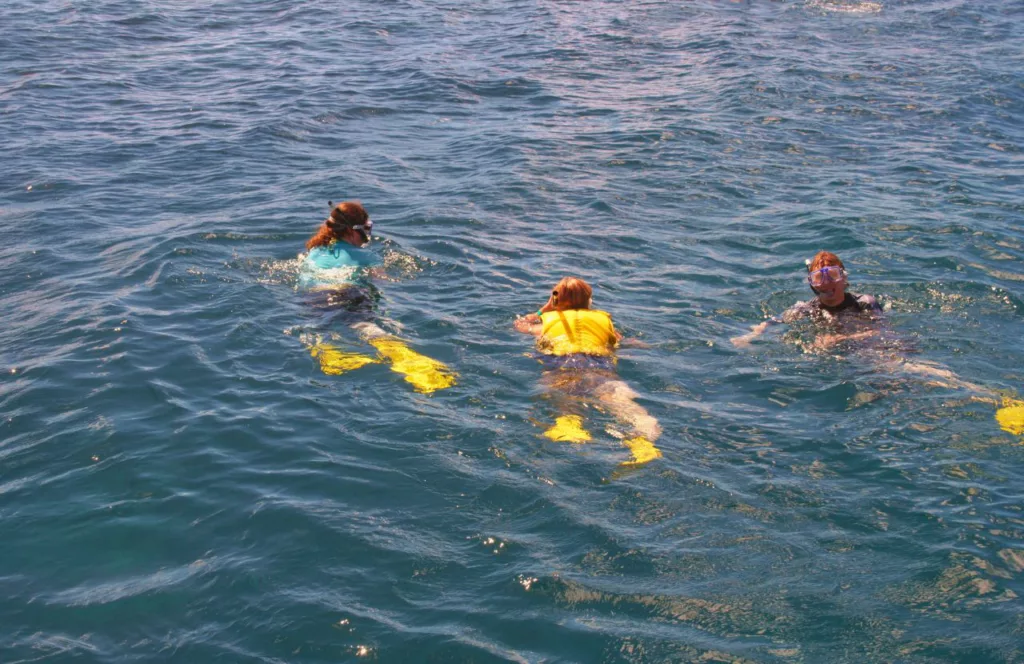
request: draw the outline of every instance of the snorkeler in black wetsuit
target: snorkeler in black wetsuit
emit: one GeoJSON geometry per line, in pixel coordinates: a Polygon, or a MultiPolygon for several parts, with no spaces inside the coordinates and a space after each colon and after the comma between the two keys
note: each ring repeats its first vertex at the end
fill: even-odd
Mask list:
{"type": "Polygon", "coordinates": [[[809,317],[821,326],[833,331],[818,334],[810,348],[816,351],[828,350],[839,343],[862,339],[873,338],[870,350],[875,351],[875,365],[892,373],[900,372],[915,375],[928,381],[930,385],[975,392],[977,400],[988,402],[997,406],[996,419],[1003,430],[1016,435],[1024,435],[1024,401],[998,393],[990,388],[963,380],[947,368],[925,361],[911,361],[906,357],[907,345],[888,346],[881,332],[885,328],[877,323],[881,320],[881,308],[874,296],[846,293],[847,274],[841,260],[834,254],[822,251],[809,261],[807,280],[816,297],[809,301],[796,304],[788,309],[779,318],[773,317],[753,327],[750,333],[730,339],[736,347],[746,347],[772,324],[789,323],[809,317]]]}
{"type": "Polygon", "coordinates": [[[808,264],[807,282],[815,295],[813,299],[793,305],[779,317],[772,317],[753,327],[750,333],[732,338],[732,343],[738,347],[748,346],[753,339],[764,333],[769,325],[783,323],[788,324],[803,318],[809,317],[820,323],[836,326],[844,319],[852,315],[861,321],[860,329],[852,334],[840,329],[834,333],[820,335],[815,342],[815,347],[823,349],[843,341],[873,336],[877,331],[873,329],[863,329],[865,324],[869,325],[880,318],[882,309],[874,296],[847,292],[847,273],[841,259],[831,252],[821,251],[808,264]]]}

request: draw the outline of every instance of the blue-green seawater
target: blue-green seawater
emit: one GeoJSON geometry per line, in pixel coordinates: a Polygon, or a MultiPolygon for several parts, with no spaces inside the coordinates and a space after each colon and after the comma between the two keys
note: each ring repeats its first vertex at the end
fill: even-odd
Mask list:
{"type": "Polygon", "coordinates": [[[861,2],[487,1],[5,1],[0,18],[0,662],[1024,662],[1024,445],[999,427],[991,394],[895,369],[894,354],[1010,397],[1024,392],[1024,156],[1024,5],[943,0],[861,2]],[[327,200],[360,199],[371,212],[387,276],[377,280],[379,323],[460,374],[457,387],[421,394],[384,363],[326,376],[301,340],[318,334],[348,351],[372,352],[345,323],[314,308],[297,286],[295,257],[327,212],[327,200]],[[614,419],[595,402],[546,393],[529,339],[512,331],[513,315],[534,310],[565,274],[585,277],[624,333],[648,344],[620,351],[619,372],[663,426],[662,459],[629,471],[614,419]],[[802,261],[823,247],[840,253],[856,291],[880,296],[894,347],[812,352],[809,327],[774,330],[745,350],[728,340],[806,296],[802,261]],[[551,442],[541,434],[566,407],[582,412],[594,440],[584,445],[551,442]]]}

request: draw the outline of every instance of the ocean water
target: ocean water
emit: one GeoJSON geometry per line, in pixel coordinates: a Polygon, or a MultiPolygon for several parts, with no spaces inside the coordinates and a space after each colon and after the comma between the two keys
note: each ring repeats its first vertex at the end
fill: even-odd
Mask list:
{"type": "Polygon", "coordinates": [[[1024,393],[1024,158],[1024,5],[940,0],[726,2],[495,0],[255,1],[6,0],[0,8],[0,576],[0,662],[1024,662],[1024,440],[999,428],[991,396],[1024,393]],[[415,349],[459,372],[457,386],[421,394],[383,363],[326,375],[303,341],[321,337],[351,353],[369,350],[344,322],[315,308],[297,285],[297,255],[334,200],[359,199],[370,209],[385,270],[375,282],[376,320],[415,349]],[[618,371],[663,428],[660,460],[629,470],[615,420],[591,399],[547,392],[529,339],[511,330],[515,315],[537,309],[560,276],[583,276],[625,334],[646,344],[620,350],[618,371]],[[777,329],[744,350],[728,340],[808,295],[802,261],[824,247],[844,257],[854,288],[884,302],[891,347],[813,348],[814,328],[777,329]],[[554,443],[541,434],[566,407],[584,415],[589,444],[554,443]],[[900,369],[893,357],[957,375],[959,384],[900,369]]]}

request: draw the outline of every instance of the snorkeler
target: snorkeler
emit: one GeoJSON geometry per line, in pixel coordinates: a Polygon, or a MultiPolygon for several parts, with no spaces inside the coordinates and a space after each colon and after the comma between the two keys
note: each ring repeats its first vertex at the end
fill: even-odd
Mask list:
{"type": "MultiPolygon", "coordinates": [[[[808,318],[838,330],[842,322],[854,315],[863,322],[871,323],[879,319],[882,309],[874,296],[847,292],[848,274],[842,261],[833,253],[821,250],[807,264],[807,283],[816,296],[810,300],[794,305],[784,312],[781,317],[772,317],[753,327],[749,333],[735,337],[730,340],[736,347],[744,347],[767,330],[771,324],[790,323],[803,318],[808,318]]],[[[837,343],[873,336],[878,332],[873,329],[862,329],[853,333],[838,331],[818,336],[813,346],[820,350],[829,348],[837,343]]]]}
{"type": "MultiPolygon", "coordinates": [[[[809,301],[796,304],[782,314],[781,318],[772,317],[753,327],[750,333],[730,339],[736,347],[746,347],[772,324],[791,323],[802,318],[810,318],[820,326],[830,328],[831,332],[819,334],[810,348],[817,351],[827,350],[839,343],[875,337],[880,333],[881,308],[874,296],[848,293],[847,272],[841,260],[832,252],[820,251],[808,264],[807,281],[816,297],[809,301]]],[[[1003,430],[1016,435],[1024,435],[1024,401],[962,379],[950,370],[932,363],[908,360],[902,352],[894,352],[883,344],[877,348],[877,365],[895,373],[901,371],[924,378],[929,385],[953,389],[963,389],[977,393],[975,399],[997,406],[996,419],[1003,430]]]]}
{"type": "Polygon", "coordinates": [[[300,260],[299,285],[309,293],[310,304],[315,308],[336,314],[366,342],[377,350],[377,357],[355,352],[347,352],[317,336],[303,338],[312,357],[318,359],[322,372],[332,375],[339,375],[372,363],[389,362],[392,370],[399,373],[420,392],[428,393],[455,385],[456,375],[444,364],[415,352],[403,341],[389,334],[374,322],[376,318],[375,307],[379,295],[368,279],[378,261],[375,255],[364,249],[372,240],[373,223],[362,205],[355,201],[347,201],[332,207],[331,213],[306,244],[307,253],[300,260]]]}
{"type": "MultiPolygon", "coordinates": [[[[662,432],[656,419],[634,400],[639,395],[616,375],[614,350],[623,336],[616,331],[609,313],[590,308],[592,301],[592,288],[580,278],[565,277],[555,286],[547,302],[536,313],[517,318],[513,326],[518,331],[536,336],[541,359],[547,369],[542,380],[549,386],[569,395],[594,397],[609,410],[616,419],[631,427],[633,434],[622,442],[632,453],[633,459],[620,465],[637,467],[663,455],[654,443],[662,432]]],[[[591,436],[582,426],[582,418],[574,414],[557,417],[555,425],[544,433],[551,440],[581,443],[590,440],[591,436]]]]}

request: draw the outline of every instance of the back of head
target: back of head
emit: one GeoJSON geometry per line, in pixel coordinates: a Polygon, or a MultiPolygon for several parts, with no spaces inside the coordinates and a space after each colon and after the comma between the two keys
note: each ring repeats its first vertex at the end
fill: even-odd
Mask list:
{"type": "Polygon", "coordinates": [[[356,201],[347,201],[338,204],[332,210],[329,218],[326,223],[340,232],[346,227],[364,224],[370,216],[360,202],[356,201]]]}
{"type": "Polygon", "coordinates": [[[322,246],[327,246],[332,242],[340,239],[345,230],[353,226],[365,224],[370,217],[359,201],[345,201],[333,207],[329,216],[322,224],[315,234],[306,244],[307,250],[322,246]]]}
{"type": "Polygon", "coordinates": [[[574,277],[565,277],[552,289],[552,304],[555,310],[589,309],[592,296],[592,289],[584,280],[574,277]]]}
{"type": "Polygon", "coordinates": [[[836,254],[826,251],[819,251],[813,258],[808,265],[808,272],[814,272],[823,268],[833,266],[837,266],[846,269],[843,263],[836,254]]]}

